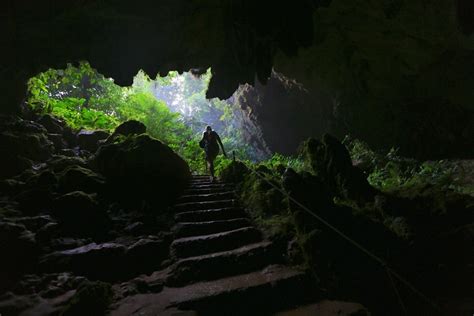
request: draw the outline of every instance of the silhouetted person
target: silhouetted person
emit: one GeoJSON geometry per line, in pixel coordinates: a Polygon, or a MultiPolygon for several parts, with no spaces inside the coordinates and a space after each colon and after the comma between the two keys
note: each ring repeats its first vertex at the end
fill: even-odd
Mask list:
{"type": "Polygon", "coordinates": [[[203,134],[202,140],[199,142],[201,148],[203,148],[205,152],[207,165],[210,171],[211,181],[214,181],[214,162],[219,152],[219,144],[222,149],[223,154],[227,157],[223,145],[219,136],[216,132],[212,130],[211,126],[206,126],[206,130],[203,134]]]}

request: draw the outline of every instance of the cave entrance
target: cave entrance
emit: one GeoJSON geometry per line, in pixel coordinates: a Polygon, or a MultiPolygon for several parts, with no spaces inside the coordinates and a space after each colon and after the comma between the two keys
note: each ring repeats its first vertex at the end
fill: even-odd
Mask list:
{"type": "Polygon", "coordinates": [[[114,83],[114,79],[103,76],[87,62],[82,62],[76,65],[69,64],[65,69],[50,69],[37,75],[29,80],[27,104],[34,112],[42,114],[48,113],[60,118],[75,130],[92,130],[99,129],[111,132],[121,123],[130,120],[138,120],[145,124],[150,135],[164,142],[186,159],[195,173],[204,170],[202,151],[197,144],[206,125],[210,125],[221,135],[225,148],[236,153],[241,158],[256,161],[267,158],[267,152],[257,147],[249,145],[248,138],[258,134],[255,126],[246,124],[249,118],[241,109],[235,95],[226,100],[206,99],[206,92],[212,76],[210,69],[200,75],[196,75],[192,71],[180,73],[171,70],[165,77],[158,76],[153,79],[142,70],[134,77],[132,86],[122,87],[114,83]]]}

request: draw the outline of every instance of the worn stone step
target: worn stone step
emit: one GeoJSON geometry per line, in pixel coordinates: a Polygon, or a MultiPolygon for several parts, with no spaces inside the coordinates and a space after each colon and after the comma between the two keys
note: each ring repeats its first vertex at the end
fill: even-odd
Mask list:
{"type": "Polygon", "coordinates": [[[275,246],[269,241],[262,242],[246,245],[229,251],[225,251],[182,259],[175,263],[173,267],[173,272],[167,281],[167,285],[176,286],[194,283],[200,281],[216,279],[258,270],[268,265],[281,262],[282,257],[277,255],[275,246]]]}
{"type": "Polygon", "coordinates": [[[200,202],[208,201],[229,200],[235,198],[235,192],[233,191],[226,191],[224,192],[211,193],[203,194],[186,194],[180,197],[178,200],[179,203],[200,202]]]}
{"type": "Polygon", "coordinates": [[[199,210],[216,209],[228,207],[233,207],[237,204],[235,199],[227,199],[225,200],[211,201],[193,202],[181,203],[175,204],[173,208],[177,212],[195,211],[199,210]]]}
{"type": "Polygon", "coordinates": [[[223,220],[212,221],[192,222],[181,222],[175,225],[174,230],[176,238],[195,236],[202,235],[211,234],[226,231],[234,230],[239,228],[252,226],[250,222],[247,218],[235,218],[237,219],[223,220]]]}
{"type": "Polygon", "coordinates": [[[184,212],[182,212],[175,214],[175,220],[178,222],[200,222],[207,221],[226,220],[239,218],[246,217],[246,213],[242,208],[234,207],[227,207],[229,208],[224,208],[204,210],[184,212]]]}
{"type": "Polygon", "coordinates": [[[194,189],[187,189],[184,191],[184,195],[194,195],[205,194],[220,193],[232,191],[232,188],[228,188],[225,187],[221,188],[214,188],[194,189]]]}
{"type": "Polygon", "coordinates": [[[173,255],[178,258],[184,258],[229,250],[241,247],[245,245],[261,241],[263,239],[260,231],[253,227],[245,227],[229,231],[206,235],[180,238],[173,241],[171,245],[171,250],[173,255]]]}
{"type": "Polygon", "coordinates": [[[171,306],[184,310],[194,310],[200,315],[269,315],[280,310],[303,304],[320,296],[319,292],[308,282],[309,278],[302,272],[286,266],[274,265],[259,271],[211,281],[197,283],[180,288],[175,288],[177,296],[173,296],[171,306]]]}
{"type": "Polygon", "coordinates": [[[209,179],[210,176],[208,175],[194,175],[190,178],[193,179],[209,179]]]}
{"type": "Polygon", "coordinates": [[[205,184],[199,183],[196,183],[188,185],[188,189],[228,189],[232,190],[234,187],[234,185],[229,183],[217,183],[205,184]]]}

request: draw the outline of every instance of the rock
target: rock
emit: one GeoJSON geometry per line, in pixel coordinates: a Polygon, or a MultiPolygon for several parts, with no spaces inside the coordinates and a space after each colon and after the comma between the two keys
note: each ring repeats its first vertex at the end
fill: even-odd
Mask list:
{"type": "Polygon", "coordinates": [[[23,225],[29,230],[33,232],[35,232],[47,225],[54,222],[51,216],[47,215],[41,215],[37,216],[33,216],[29,217],[30,216],[15,218],[13,218],[12,221],[18,224],[23,225]]]}
{"type": "Polygon", "coordinates": [[[73,149],[66,148],[68,149],[62,149],[58,151],[58,154],[64,156],[70,157],[74,157],[78,156],[78,152],[77,154],[73,149]]]}
{"type": "Polygon", "coordinates": [[[92,243],[84,246],[68,250],[58,251],[43,257],[40,262],[41,266],[47,271],[69,271],[95,279],[110,280],[122,278],[122,272],[126,267],[120,264],[124,259],[126,247],[120,244],[114,243],[104,243],[100,244],[92,243]]]}
{"type": "Polygon", "coordinates": [[[126,136],[138,134],[142,134],[146,133],[146,126],[142,123],[138,121],[134,120],[129,120],[119,125],[115,130],[113,134],[113,136],[120,135],[126,136]]]}
{"type": "Polygon", "coordinates": [[[127,264],[130,270],[143,273],[146,272],[150,272],[155,270],[159,270],[160,265],[163,260],[169,256],[169,244],[158,238],[153,236],[149,236],[139,240],[129,247],[126,252],[126,256],[127,264]]]}
{"type": "Polygon", "coordinates": [[[142,222],[135,222],[125,227],[124,231],[128,234],[134,235],[138,235],[142,234],[145,230],[146,229],[144,223],[142,222]]]}
{"type": "Polygon", "coordinates": [[[53,199],[53,195],[51,191],[47,189],[43,188],[33,188],[24,191],[19,194],[15,197],[15,201],[19,202],[19,207],[21,211],[25,214],[30,215],[35,215],[41,213],[41,212],[50,210],[52,203],[53,199]]]}
{"type": "Polygon", "coordinates": [[[19,119],[17,118],[13,118],[13,123],[6,128],[8,129],[15,133],[34,134],[47,134],[47,131],[45,127],[40,124],[33,121],[19,119]]]}
{"type": "Polygon", "coordinates": [[[93,153],[97,151],[99,145],[99,141],[107,139],[110,135],[108,132],[100,130],[88,131],[90,130],[81,130],[77,135],[77,140],[79,147],[93,153]]]}
{"type": "Polygon", "coordinates": [[[39,229],[36,233],[36,238],[40,243],[45,244],[50,243],[51,239],[56,236],[59,235],[60,231],[60,225],[56,222],[52,222],[45,225],[39,229]]]}
{"type": "Polygon", "coordinates": [[[23,181],[21,181],[14,179],[6,179],[4,180],[0,180],[0,194],[6,196],[16,195],[17,194],[21,191],[25,184],[23,181]]]}
{"type": "Polygon", "coordinates": [[[67,147],[67,144],[63,138],[64,137],[60,134],[54,134],[50,133],[49,135],[48,133],[48,138],[53,144],[56,152],[59,152],[67,147]]]}
{"type": "MultiPolygon", "coordinates": [[[[0,148],[6,149],[0,156],[0,179],[11,177],[20,173],[33,165],[31,161],[40,162],[47,160],[52,154],[54,147],[45,134],[39,133],[23,133],[8,131],[0,133],[0,148]]],[[[22,130],[36,130],[36,128],[25,128],[22,130]]]]}
{"type": "Polygon", "coordinates": [[[42,116],[41,116],[37,123],[39,123],[46,128],[47,132],[53,134],[61,134],[63,133],[63,129],[64,123],[50,114],[46,114],[42,116]]]}
{"type": "Polygon", "coordinates": [[[15,197],[15,199],[19,204],[21,210],[27,214],[37,214],[42,211],[51,209],[54,193],[58,180],[54,173],[48,170],[46,170],[30,178],[27,184],[28,188],[24,190],[15,197]]]}
{"type": "Polygon", "coordinates": [[[110,284],[98,281],[93,282],[87,281],[81,284],[72,298],[64,310],[62,315],[66,316],[71,315],[104,315],[113,298],[113,292],[110,284]]]}
{"type": "Polygon", "coordinates": [[[84,159],[81,158],[76,156],[72,157],[64,156],[60,155],[56,155],[49,159],[46,163],[48,168],[53,171],[59,173],[63,171],[67,168],[73,166],[77,166],[84,167],[88,166],[84,159]]]}
{"type": "Polygon", "coordinates": [[[128,138],[121,142],[108,144],[101,147],[97,153],[94,162],[99,172],[104,175],[111,186],[114,194],[112,197],[117,199],[126,198],[126,202],[135,204],[137,200],[147,200],[163,206],[169,205],[184,189],[190,176],[190,172],[187,163],[167,146],[145,134],[134,137],[128,138]]]}
{"type": "Polygon", "coordinates": [[[313,171],[321,180],[333,195],[359,200],[367,200],[373,198],[376,192],[374,188],[369,185],[365,176],[361,170],[353,166],[350,155],[346,147],[335,138],[329,134],[325,134],[321,142],[315,139],[309,138],[303,145],[302,150],[308,165],[312,168],[313,171]]]}
{"type": "Polygon", "coordinates": [[[100,236],[106,234],[109,223],[109,219],[107,214],[104,209],[100,207],[94,195],[87,194],[81,191],[75,191],[58,197],[54,200],[53,211],[54,216],[58,219],[65,234],[84,236],[100,236]]]}
{"type": "Polygon", "coordinates": [[[17,277],[36,264],[36,260],[38,253],[35,237],[30,231],[26,229],[24,225],[8,222],[0,221],[0,253],[2,258],[1,263],[2,268],[0,270],[0,293],[14,283],[17,277]]]}
{"type": "Polygon", "coordinates": [[[230,165],[223,170],[220,176],[222,180],[222,181],[227,182],[235,183],[239,183],[243,181],[245,177],[250,171],[244,163],[239,161],[233,161],[230,165]]]}
{"type": "Polygon", "coordinates": [[[59,180],[59,191],[61,192],[82,191],[88,193],[97,193],[101,192],[105,183],[105,179],[101,176],[89,169],[84,168],[76,165],[68,168],[61,173],[59,180]]]}
{"type": "Polygon", "coordinates": [[[61,274],[27,275],[18,282],[14,288],[14,292],[9,292],[0,298],[0,312],[3,315],[36,315],[40,316],[53,315],[59,315],[71,298],[76,293],[76,289],[80,284],[84,282],[84,278],[71,275],[70,273],[59,273],[61,274]]]}

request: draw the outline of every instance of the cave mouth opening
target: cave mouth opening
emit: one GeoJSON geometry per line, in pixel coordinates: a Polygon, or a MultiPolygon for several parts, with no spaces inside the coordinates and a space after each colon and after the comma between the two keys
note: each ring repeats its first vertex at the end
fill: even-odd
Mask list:
{"type": "Polygon", "coordinates": [[[207,99],[206,94],[212,76],[210,68],[199,74],[192,70],[185,72],[170,71],[165,77],[158,75],[153,79],[142,70],[135,75],[131,86],[122,87],[116,84],[112,78],[108,78],[101,74],[86,61],[73,65],[69,63],[65,69],[50,69],[31,78],[28,82],[28,95],[26,103],[37,114],[50,114],[63,120],[75,130],[92,130],[99,129],[111,132],[121,123],[130,120],[138,120],[146,125],[148,134],[164,142],[188,161],[192,170],[198,173],[205,168],[201,150],[198,143],[205,126],[210,125],[219,133],[228,152],[233,152],[242,159],[258,161],[268,158],[269,153],[267,148],[259,148],[259,144],[250,144],[249,140],[259,134],[256,124],[247,124],[249,119],[238,103],[238,89],[228,100],[221,100],[217,98],[207,99]]]}

